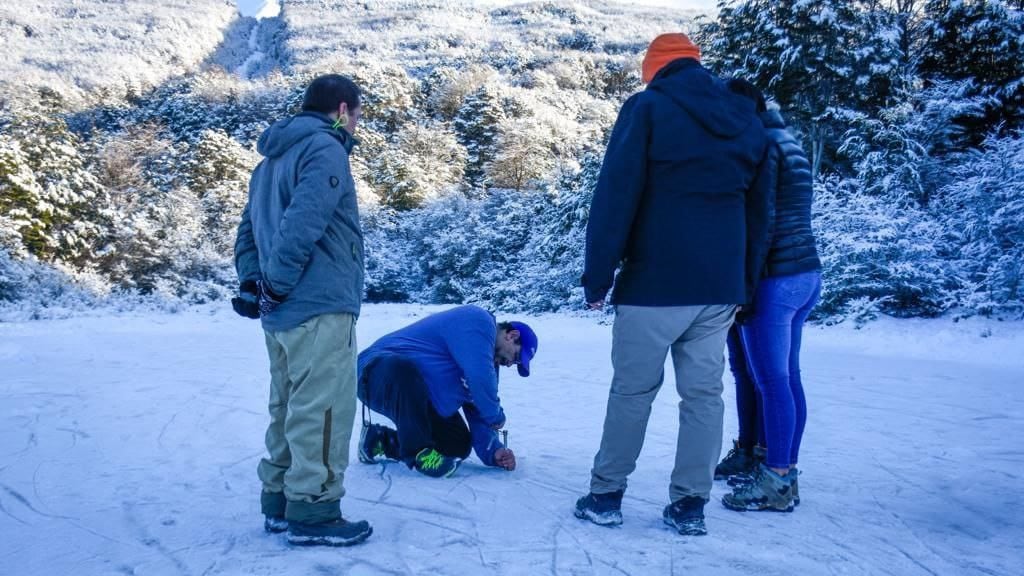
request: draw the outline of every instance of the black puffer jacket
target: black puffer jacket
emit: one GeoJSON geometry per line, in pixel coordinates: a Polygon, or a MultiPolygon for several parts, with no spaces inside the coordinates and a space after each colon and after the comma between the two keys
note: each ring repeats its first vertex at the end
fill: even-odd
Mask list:
{"type": "Polygon", "coordinates": [[[785,276],[822,269],[811,225],[811,208],[813,197],[813,188],[810,164],[800,145],[786,128],[785,122],[778,111],[770,110],[761,114],[762,121],[771,140],[779,149],[779,166],[778,183],[774,205],[774,225],[764,276],[785,276]]]}

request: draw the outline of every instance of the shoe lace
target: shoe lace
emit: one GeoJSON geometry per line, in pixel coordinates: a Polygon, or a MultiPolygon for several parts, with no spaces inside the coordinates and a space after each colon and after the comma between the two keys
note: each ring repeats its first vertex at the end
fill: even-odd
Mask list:
{"type": "Polygon", "coordinates": [[[737,497],[746,498],[753,496],[756,492],[760,492],[761,486],[764,479],[764,471],[758,466],[750,476],[750,481],[739,485],[734,488],[734,493],[737,497]]]}
{"type": "Polygon", "coordinates": [[[428,470],[433,470],[439,468],[442,464],[445,457],[435,450],[431,450],[419,459],[421,468],[428,470]]]}

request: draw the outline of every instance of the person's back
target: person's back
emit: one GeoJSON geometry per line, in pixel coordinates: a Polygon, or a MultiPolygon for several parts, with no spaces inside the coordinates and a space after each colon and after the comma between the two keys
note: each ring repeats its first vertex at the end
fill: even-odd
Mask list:
{"type": "Polygon", "coordinates": [[[746,477],[746,481],[735,483],[735,491],[722,497],[722,502],[727,508],[740,511],[791,511],[800,503],[797,465],[799,448],[806,420],[806,406],[799,366],[803,324],[818,298],[820,291],[820,265],[811,228],[811,209],[813,186],[810,165],[800,145],[788,131],[778,110],[769,110],[764,94],[755,86],[739,77],[727,81],[730,89],[755,103],[771,142],[768,154],[777,162],[776,178],[766,197],[772,232],[769,239],[754,249],[754,265],[759,271],[754,297],[729,335],[730,364],[735,378],[739,435],[734,448],[716,468],[716,478],[726,478],[734,474],[746,477]]]}
{"type": "Polygon", "coordinates": [[[589,308],[602,308],[617,267],[622,266],[614,287],[615,320],[612,348],[613,374],[601,443],[591,471],[590,493],[576,501],[575,515],[601,525],[621,524],[621,503],[628,476],[635,468],[654,398],[663,384],[666,352],[671,351],[680,398],[678,444],[669,490],[670,503],[663,511],[663,521],[685,536],[706,534],[703,509],[710,495],[713,469],[721,448],[723,350],[736,305],[748,302],[754,283],[748,246],[766,242],[768,213],[759,207],[775,174],[767,138],[752,102],[728,91],[722,82],[699,65],[700,50],[683,34],[662,34],[651,43],[642,65],[648,88],[625,102],[613,131],[590,209],[583,284],[589,308]]]}
{"type": "Polygon", "coordinates": [[[265,157],[251,176],[248,200],[240,221],[235,244],[235,263],[240,283],[239,297],[231,302],[240,315],[261,319],[270,366],[269,425],[264,436],[267,452],[257,470],[262,485],[261,502],[266,532],[286,532],[291,544],[342,546],[363,542],[373,531],[366,521],[347,521],[340,509],[356,400],[356,353],[355,330],[363,284],[362,242],[354,187],[347,158],[361,111],[359,89],[348,77],[327,74],[314,79],[306,89],[300,115],[273,124],[260,137],[258,149],[265,157]]]}
{"type": "Polygon", "coordinates": [[[625,103],[610,144],[606,163],[598,186],[615,192],[596,196],[591,218],[608,225],[588,228],[588,258],[584,286],[592,291],[610,286],[613,270],[623,260],[613,296],[614,303],[644,306],[668,306],[714,304],[740,304],[745,302],[746,198],[756,178],[768,142],[750,101],[729,92],[721,81],[691,59],[680,59],[665,66],[644,90],[625,103]],[[612,146],[622,147],[623,155],[615,156],[612,146]]]}
{"type": "Polygon", "coordinates": [[[784,276],[821,269],[821,265],[811,224],[811,211],[814,193],[810,164],[800,144],[787,129],[779,110],[770,109],[760,114],[767,133],[780,152],[779,178],[774,204],[775,215],[771,246],[768,252],[765,272],[765,276],[784,276]]]}
{"type": "Polygon", "coordinates": [[[354,140],[346,131],[334,129],[326,116],[315,112],[304,112],[298,115],[275,123],[260,136],[257,149],[265,158],[256,169],[250,182],[250,202],[247,209],[259,258],[258,267],[274,292],[289,295],[272,313],[261,318],[267,330],[289,329],[318,314],[343,312],[359,316],[363,282],[363,242],[353,181],[348,169],[347,157],[354,140]],[[296,183],[300,183],[300,168],[306,184],[317,187],[322,193],[294,198],[296,183]],[[288,219],[283,218],[288,208],[288,219]]]}
{"type": "Polygon", "coordinates": [[[358,362],[360,375],[370,362],[384,354],[396,354],[406,357],[416,365],[429,390],[432,401],[442,416],[450,416],[466,403],[472,401],[486,422],[497,423],[504,419],[498,397],[496,369],[493,356],[497,327],[494,316],[479,306],[466,305],[430,315],[410,325],[383,336],[360,354],[358,362]]]}

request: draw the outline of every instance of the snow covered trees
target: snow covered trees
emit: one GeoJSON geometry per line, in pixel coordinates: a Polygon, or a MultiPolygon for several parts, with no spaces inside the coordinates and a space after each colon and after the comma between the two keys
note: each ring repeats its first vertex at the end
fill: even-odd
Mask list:
{"type": "Polygon", "coordinates": [[[0,135],[0,213],[5,230],[1,234],[16,253],[18,244],[40,258],[74,264],[86,264],[92,256],[93,243],[103,230],[96,208],[103,192],[94,175],[89,171],[82,141],[52,109],[29,109],[18,115],[10,115],[0,120],[4,127],[0,135]]]}
{"type": "MultiPolygon", "coordinates": [[[[366,92],[352,163],[365,227],[368,301],[477,302],[509,310],[576,308],[587,212],[607,133],[623,100],[642,87],[637,66],[650,39],[667,29],[693,29],[681,13],[619,4],[546,2],[482,9],[447,3],[396,0],[339,12],[316,2],[298,2],[285,11],[293,50],[288,71],[245,80],[215,68],[199,70],[151,88],[137,82],[99,89],[93,100],[74,109],[53,91],[0,96],[0,296],[14,299],[47,263],[107,288],[204,301],[234,289],[231,246],[251,170],[259,160],[254,141],[268,124],[298,111],[304,87],[314,75],[328,71],[351,75],[366,92]]],[[[1020,130],[1024,122],[1021,4],[1003,1],[873,0],[722,0],[719,14],[693,35],[702,47],[704,64],[722,75],[750,79],[778,102],[815,165],[819,197],[814,218],[826,267],[820,316],[865,318],[875,314],[1024,313],[1021,289],[1020,130]]]]}
{"type": "Polygon", "coordinates": [[[900,62],[892,21],[879,17],[879,13],[859,10],[855,2],[848,0],[826,0],[815,2],[800,0],[726,0],[719,4],[720,11],[717,21],[706,24],[697,36],[705,43],[704,59],[722,75],[742,77],[762,88],[768,96],[777,101],[794,128],[806,136],[806,145],[813,173],[818,175],[836,148],[835,141],[844,131],[835,120],[836,114],[884,102],[900,62]]]}

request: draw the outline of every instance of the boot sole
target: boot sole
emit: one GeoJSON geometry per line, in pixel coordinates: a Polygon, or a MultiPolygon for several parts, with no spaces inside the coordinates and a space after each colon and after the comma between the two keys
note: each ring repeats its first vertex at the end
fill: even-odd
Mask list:
{"type": "Polygon", "coordinates": [[[669,519],[663,517],[663,522],[674,529],[678,534],[686,536],[702,536],[707,534],[706,528],[688,529],[681,528],[669,519]]]}
{"type": "Polygon", "coordinates": [[[780,508],[766,504],[752,503],[744,505],[732,503],[724,498],[721,501],[724,506],[728,509],[741,512],[752,511],[752,512],[767,511],[783,513],[790,513],[794,511],[794,506],[792,503],[786,508],[780,508]]]}
{"type": "Polygon", "coordinates": [[[621,525],[623,521],[621,514],[613,515],[610,517],[603,517],[588,510],[584,510],[574,509],[574,516],[577,518],[587,520],[597,525],[602,526],[609,527],[621,525]]]}
{"type": "Polygon", "coordinates": [[[345,538],[337,536],[301,536],[289,534],[287,538],[288,543],[297,546],[318,546],[341,547],[354,545],[364,541],[374,532],[371,526],[367,531],[349,538],[345,538]]]}
{"type": "Polygon", "coordinates": [[[279,534],[287,531],[289,525],[287,521],[282,519],[283,520],[265,520],[264,525],[264,531],[269,534],[279,534]]]}

